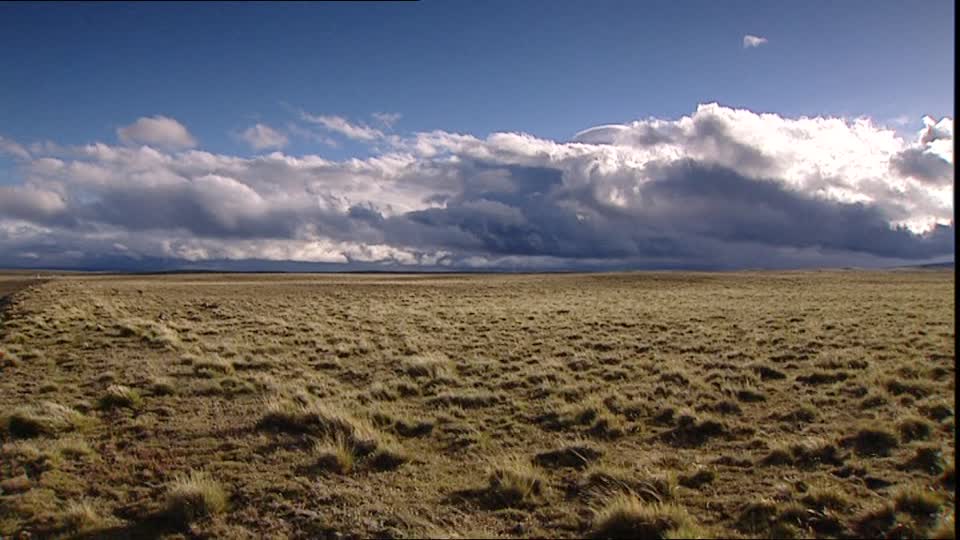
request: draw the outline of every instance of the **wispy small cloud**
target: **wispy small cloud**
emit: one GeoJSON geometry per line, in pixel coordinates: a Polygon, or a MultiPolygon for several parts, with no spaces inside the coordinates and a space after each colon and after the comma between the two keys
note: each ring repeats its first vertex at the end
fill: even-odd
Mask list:
{"type": "Polygon", "coordinates": [[[286,135],[264,124],[257,123],[256,125],[248,128],[239,134],[238,137],[249,144],[254,150],[260,150],[270,148],[281,148],[287,145],[289,141],[286,135]]]}
{"type": "Polygon", "coordinates": [[[370,115],[380,124],[380,125],[387,129],[391,128],[403,116],[399,113],[393,113],[375,112],[370,115]]]}
{"type": "Polygon", "coordinates": [[[742,40],[744,48],[755,48],[765,44],[768,42],[767,38],[748,34],[743,36],[743,40],[742,40]]]}
{"type": "Polygon", "coordinates": [[[337,149],[340,146],[338,142],[330,137],[310,130],[300,126],[293,122],[289,122],[286,126],[286,131],[292,135],[298,137],[314,142],[323,144],[337,149]]]}
{"type": "Polygon", "coordinates": [[[889,119],[889,122],[895,125],[900,126],[907,126],[910,122],[910,118],[906,115],[900,115],[889,119]]]}
{"type": "Polygon", "coordinates": [[[304,112],[301,116],[305,121],[320,125],[328,130],[342,135],[350,139],[365,141],[371,141],[382,138],[384,135],[382,131],[363,124],[354,124],[342,117],[325,115],[313,115],[304,112]]]}
{"type": "Polygon", "coordinates": [[[14,157],[14,158],[27,160],[31,157],[28,151],[23,146],[16,142],[9,139],[6,139],[2,136],[0,136],[0,154],[7,154],[14,157]]]}

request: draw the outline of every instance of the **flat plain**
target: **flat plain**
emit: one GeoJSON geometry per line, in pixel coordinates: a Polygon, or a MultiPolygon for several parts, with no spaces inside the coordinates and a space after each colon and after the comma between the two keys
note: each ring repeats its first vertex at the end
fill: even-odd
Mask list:
{"type": "Polygon", "coordinates": [[[0,333],[0,536],[119,538],[586,537],[638,538],[711,537],[954,538],[955,427],[954,272],[943,270],[512,275],[333,275],[181,274],[161,276],[61,275],[38,281],[22,275],[0,276],[0,295],[8,293],[0,333]]]}

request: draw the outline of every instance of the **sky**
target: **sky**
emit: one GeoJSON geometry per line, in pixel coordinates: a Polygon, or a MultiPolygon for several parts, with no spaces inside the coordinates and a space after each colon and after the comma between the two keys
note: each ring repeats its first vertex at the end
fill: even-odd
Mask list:
{"type": "Polygon", "coordinates": [[[142,269],[183,267],[266,268],[543,269],[703,268],[712,269],[900,265],[953,259],[954,2],[945,1],[759,1],[423,2],[274,3],[0,3],[0,266],[142,269]]]}

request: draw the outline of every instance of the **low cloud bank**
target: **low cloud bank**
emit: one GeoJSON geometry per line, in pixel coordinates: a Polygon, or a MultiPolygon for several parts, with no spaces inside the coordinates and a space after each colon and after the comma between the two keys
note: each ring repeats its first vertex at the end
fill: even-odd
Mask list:
{"type": "MultiPolygon", "coordinates": [[[[278,152],[252,157],[215,154],[196,149],[196,141],[178,121],[164,117],[144,118],[119,131],[120,144],[97,143],[78,147],[25,143],[0,137],[0,152],[15,163],[19,184],[0,187],[0,266],[81,266],[96,261],[142,261],[142,265],[257,260],[437,268],[539,269],[792,267],[902,264],[954,257],[952,119],[923,118],[924,126],[911,141],[866,119],[790,118],[707,104],[679,119],[649,119],[582,130],[570,141],[547,140],[520,133],[495,133],[484,139],[442,131],[397,135],[335,117],[303,114],[304,121],[376,147],[372,158],[332,161],[316,155],[293,156],[278,152]]],[[[243,134],[254,148],[282,147],[287,138],[265,126],[243,134]]],[[[386,126],[400,116],[380,119],[386,126]]]]}

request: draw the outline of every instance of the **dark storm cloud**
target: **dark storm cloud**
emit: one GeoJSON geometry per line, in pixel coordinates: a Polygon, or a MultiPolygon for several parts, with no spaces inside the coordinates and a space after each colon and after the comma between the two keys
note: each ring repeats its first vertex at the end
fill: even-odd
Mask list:
{"type": "Polygon", "coordinates": [[[923,148],[909,148],[892,158],[891,164],[899,174],[911,177],[921,181],[936,184],[949,184],[953,182],[953,165],[938,155],[928,152],[923,148]]]}
{"type": "Polygon", "coordinates": [[[891,228],[884,214],[873,205],[836,203],[805,196],[784,189],[780,182],[747,178],[732,169],[689,161],[650,166],[645,174],[656,179],[645,184],[633,198],[640,203],[630,208],[620,208],[599,200],[588,190],[562,191],[557,169],[501,168],[513,188],[505,192],[480,191],[455,197],[444,207],[412,212],[381,222],[389,243],[504,255],[546,256],[575,259],[648,257],[708,259],[719,254],[724,243],[855,252],[890,258],[923,258],[952,253],[952,244],[939,228],[934,236],[917,235],[903,228],[891,228]]]}

